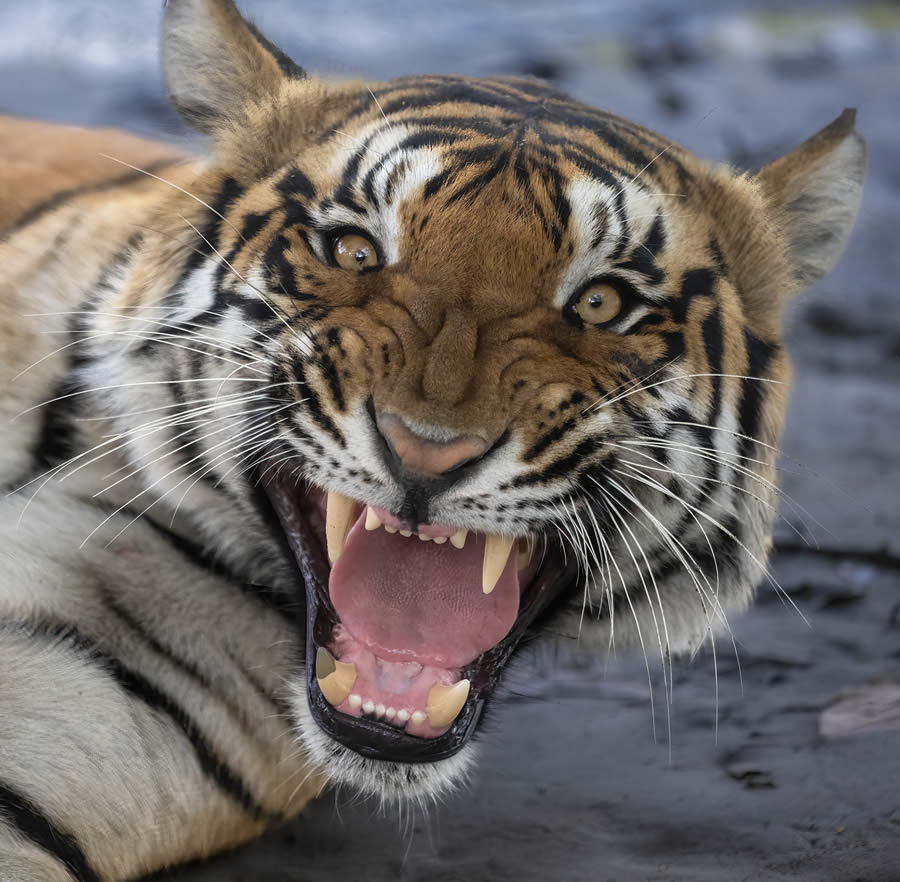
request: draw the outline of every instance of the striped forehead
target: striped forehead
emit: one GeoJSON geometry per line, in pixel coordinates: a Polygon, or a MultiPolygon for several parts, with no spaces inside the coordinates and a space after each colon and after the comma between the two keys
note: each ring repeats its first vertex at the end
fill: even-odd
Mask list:
{"type": "MultiPolygon", "coordinates": [[[[410,199],[420,195],[428,183],[437,177],[453,159],[447,144],[435,143],[432,137],[416,137],[429,131],[428,117],[419,120],[394,115],[380,116],[351,131],[335,131],[327,175],[335,182],[335,198],[327,199],[312,211],[320,227],[359,226],[378,237],[387,265],[400,261],[399,249],[403,236],[401,207],[410,199]]],[[[642,242],[657,223],[669,229],[670,219],[663,217],[666,206],[664,194],[652,192],[638,176],[609,173],[602,181],[580,172],[563,185],[571,211],[568,226],[574,249],[557,296],[562,306],[574,287],[607,268],[611,259],[621,256],[615,252],[642,242]]],[[[571,174],[571,166],[563,161],[554,168],[565,180],[564,167],[571,174]]],[[[552,161],[545,152],[542,161],[552,161]]]]}

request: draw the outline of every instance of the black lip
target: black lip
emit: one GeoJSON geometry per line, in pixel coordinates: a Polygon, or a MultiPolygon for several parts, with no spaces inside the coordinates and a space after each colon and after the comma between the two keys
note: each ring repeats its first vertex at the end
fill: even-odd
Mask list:
{"type": "Polygon", "coordinates": [[[453,724],[443,735],[429,739],[411,736],[391,725],[338,712],[323,696],[314,675],[316,650],[327,643],[338,618],[331,608],[328,591],[329,567],[319,541],[291,498],[296,492],[296,483],[277,479],[264,483],[299,567],[306,593],[306,675],[309,704],[314,719],[324,733],[366,758],[403,763],[431,763],[450,757],[460,751],[473,735],[486,704],[501,678],[504,667],[533,622],[578,576],[573,563],[560,561],[559,556],[550,551],[529,590],[525,610],[521,613],[512,630],[503,640],[466,667],[464,672],[471,682],[469,698],[453,724]],[[556,576],[552,572],[556,563],[560,565],[556,576]]]}

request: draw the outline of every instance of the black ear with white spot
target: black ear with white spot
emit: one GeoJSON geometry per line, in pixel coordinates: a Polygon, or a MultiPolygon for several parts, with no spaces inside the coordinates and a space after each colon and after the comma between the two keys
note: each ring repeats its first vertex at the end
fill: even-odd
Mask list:
{"type": "Polygon", "coordinates": [[[841,253],[852,228],[859,208],[866,165],[866,146],[855,129],[855,110],[847,109],[833,122],[797,148],[763,168],[758,177],[770,207],[774,209],[787,240],[787,251],[799,288],[807,288],[831,270],[841,253]]]}
{"type": "Polygon", "coordinates": [[[161,42],[163,69],[168,93],[175,107],[189,125],[205,133],[211,133],[239,116],[243,107],[250,102],[258,102],[277,93],[285,79],[301,79],[305,77],[303,69],[243,18],[232,0],[168,0],[164,11],[161,42]]]}

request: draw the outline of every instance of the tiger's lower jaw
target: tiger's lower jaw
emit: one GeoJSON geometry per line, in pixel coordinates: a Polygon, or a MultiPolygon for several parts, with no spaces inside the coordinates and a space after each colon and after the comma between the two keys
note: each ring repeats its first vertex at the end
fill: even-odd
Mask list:
{"type": "MultiPolygon", "coordinates": [[[[438,603],[457,604],[455,592],[469,590],[469,596],[458,602],[472,606],[457,622],[446,621],[447,636],[441,639],[445,618],[439,615],[436,632],[433,610],[421,621],[415,618],[429,604],[426,596],[410,598],[398,617],[430,637],[392,642],[392,618],[372,630],[344,595],[364,591],[345,559],[329,566],[322,512],[313,494],[301,494],[294,479],[274,477],[263,482],[306,587],[306,689],[294,696],[304,743],[313,762],[335,781],[388,800],[434,796],[461,779],[475,754],[471,742],[485,707],[502,676],[504,668],[534,621],[575,582],[578,573],[554,544],[538,539],[532,564],[517,561],[517,547],[508,548],[493,590],[482,584],[481,556],[490,557],[489,538],[475,533],[468,538],[468,551],[451,549],[450,542],[422,542],[383,531],[374,539],[364,527],[366,508],[353,502],[354,531],[347,540],[350,560],[366,560],[359,548],[374,547],[382,557],[378,569],[385,570],[384,558],[406,555],[434,563],[440,572],[433,578],[453,582],[454,599],[432,594],[438,603]],[[470,585],[473,565],[478,567],[476,586],[470,585]],[[336,605],[348,615],[343,622],[336,605]],[[459,560],[460,573],[452,570],[459,560]]],[[[384,587],[390,597],[421,585],[423,592],[436,590],[422,580],[412,586],[403,584],[410,574],[400,564],[396,581],[384,587]]],[[[448,606],[444,615],[451,620],[455,611],[448,606]]]]}

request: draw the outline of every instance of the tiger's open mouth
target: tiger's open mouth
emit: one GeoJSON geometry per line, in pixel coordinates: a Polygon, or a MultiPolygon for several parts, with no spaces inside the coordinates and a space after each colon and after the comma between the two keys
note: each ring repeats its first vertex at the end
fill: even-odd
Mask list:
{"type": "Polygon", "coordinates": [[[308,490],[294,478],[271,476],[263,481],[306,585],[307,633],[306,653],[308,701],[316,723],[334,739],[366,757],[401,762],[432,762],[455,754],[469,740],[509,658],[531,624],[576,578],[575,569],[555,543],[540,537],[514,538],[466,531],[442,524],[417,525],[415,531],[390,513],[334,493],[308,490]]]}

